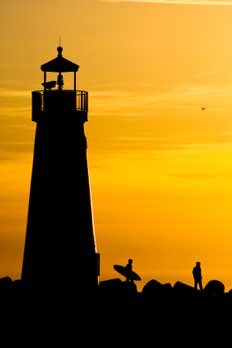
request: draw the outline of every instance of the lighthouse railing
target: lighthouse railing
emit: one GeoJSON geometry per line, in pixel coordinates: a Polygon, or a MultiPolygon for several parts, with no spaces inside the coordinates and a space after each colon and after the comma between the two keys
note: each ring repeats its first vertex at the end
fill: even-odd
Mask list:
{"type": "Polygon", "coordinates": [[[86,113],[88,112],[88,91],[78,90],[41,90],[37,91],[32,91],[32,120],[37,121],[40,114],[47,111],[60,110],[78,111],[86,113]]]}

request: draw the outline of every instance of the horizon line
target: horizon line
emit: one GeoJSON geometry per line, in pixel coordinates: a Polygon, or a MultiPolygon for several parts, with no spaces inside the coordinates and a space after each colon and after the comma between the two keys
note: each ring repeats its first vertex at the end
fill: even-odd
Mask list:
{"type": "Polygon", "coordinates": [[[133,3],[154,4],[183,5],[192,5],[197,6],[195,5],[206,6],[232,6],[232,1],[230,0],[222,0],[224,1],[216,0],[100,0],[100,2],[117,3],[133,3]]]}

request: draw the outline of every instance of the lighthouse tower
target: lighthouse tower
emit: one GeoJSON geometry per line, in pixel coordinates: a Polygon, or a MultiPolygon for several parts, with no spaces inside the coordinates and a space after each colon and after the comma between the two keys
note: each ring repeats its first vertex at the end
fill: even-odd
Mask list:
{"type": "Polygon", "coordinates": [[[60,45],[57,49],[59,55],[54,59],[42,65],[40,69],[44,72],[43,90],[32,91],[32,119],[36,124],[36,129],[27,224],[21,280],[33,286],[56,287],[66,286],[64,287],[86,290],[96,288],[98,284],[99,268],[99,255],[96,250],[96,245],[93,222],[90,187],[86,152],[87,144],[84,129],[84,124],[87,120],[88,110],[88,92],[76,90],[76,76],[79,66],[63,57],[62,53],[63,49],[60,45]],[[64,80],[63,73],[73,73],[73,89],[64,89],[64,80]],[[53,81],[47,81],[47,74],[56,72],[57,80],[53,81]]]}

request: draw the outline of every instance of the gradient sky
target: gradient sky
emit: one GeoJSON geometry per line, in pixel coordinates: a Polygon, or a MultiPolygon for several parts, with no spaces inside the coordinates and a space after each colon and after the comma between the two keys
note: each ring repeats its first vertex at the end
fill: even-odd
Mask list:
{"type": "Polygon", "coordinates": [[[8,275],[15,279],[19,278],[21,273],[32,165],[35,125],[31,120],[31,91],[40,89],[43,76],[39,66],[58,55],[56,50],[60,37],[64,57],[80,65],[77,77],[77,88],[89,91],[89,122],[84,125],[88,143],[88,160],[92,194],[94,221],[98,250],[101,255],[101,280],[120,277],[113,269],[113,264],[126,264],[129,257],[134,259],[134,268],[143,279],[138,288],[151,279],[174,284],[178,279],[192,286],[192,268],[197,260],[202,261],[203,285],[212,279],[220,279],[229,291],[232,286],[232,56],[232,1],[171,1],[160,1],[40,0],[2,0],[0,6],[0,43],[1,47],[0,62],[0,206],[0,276],[8,275]],[[205,111],[200,110],[203,104],[207,107],[205,111]]]}

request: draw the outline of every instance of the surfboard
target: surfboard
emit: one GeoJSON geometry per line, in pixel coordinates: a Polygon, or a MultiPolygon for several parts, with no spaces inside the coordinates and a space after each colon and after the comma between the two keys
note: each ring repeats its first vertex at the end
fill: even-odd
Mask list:
{"type": "Polygon", "coordinates": [[[128,270],[124,267],[126,266],[119,265],[115,264],[117,265],[113,265],[114,270],[115,270],[119,273],[127,278],[128,276],[129,275],[130,279],[134,280],[135,281],[141,280],[141,278],[136,272],[132,271],[129,272],[129,274],[128,274],[128,270]]]}

